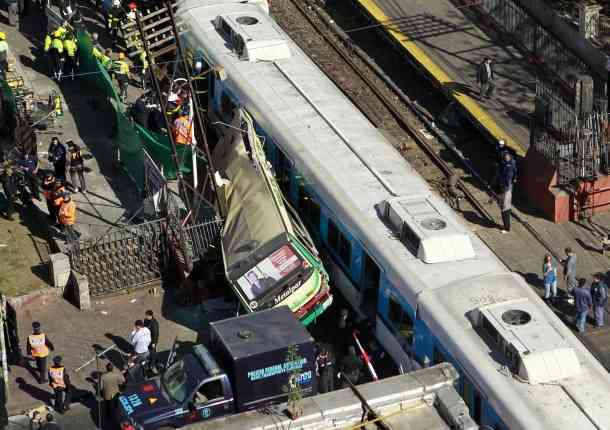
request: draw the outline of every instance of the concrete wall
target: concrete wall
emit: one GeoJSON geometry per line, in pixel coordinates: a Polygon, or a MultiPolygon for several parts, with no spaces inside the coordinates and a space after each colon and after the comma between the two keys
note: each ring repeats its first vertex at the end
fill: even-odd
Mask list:
{"type": "Polygon", "coordinates": [[[606,77],[606,57],[601,51],[580,35],[578,31],[569,24],[542,0],[516,0],[528,13],[539,21],[543,26],[557,37],[566,46],[576,54],[601,77],[606,77]]]}

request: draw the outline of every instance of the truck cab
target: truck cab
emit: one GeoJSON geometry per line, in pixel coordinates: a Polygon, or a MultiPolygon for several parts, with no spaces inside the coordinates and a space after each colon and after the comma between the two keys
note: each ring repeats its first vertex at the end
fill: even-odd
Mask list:
{"type": "Polygon", "coordinates": [[[202,345],[196,345],[191,353],[170,365],[161,376],[130,387],[119,398],[119,420],[127,420],[140,430],[149,430],[163,428],[176,428],[202,420],[212,419],[235,412],[233,392],[228,376],[218,365],[207,349],[202,345]]]}

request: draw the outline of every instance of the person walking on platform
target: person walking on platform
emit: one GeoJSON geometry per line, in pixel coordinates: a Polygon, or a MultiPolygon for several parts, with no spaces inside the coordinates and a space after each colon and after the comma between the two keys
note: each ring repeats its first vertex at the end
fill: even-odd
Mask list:
{"type": "Polygon", "coordinates": [[[561,261],[563,268],[564,279],[566,282],[567,288],[567,292],[571,293],[573,289],[577,287],[578,283],[576,276],[577,256],[573,251],[571,247],[566,247],[565,250],[566,258],[561,261]]]}
{"type": "Polygon", "coordinates": [[[61,206],[63,202],[63,196],[66,191],[62,181],[56,179],[54,183],[53,191],[51,195],[52,212],[50,212],[51,220],[54,224],[59,224],[59,213],[61,206]]]}
{"type": "Polygon", "coordinates": [[[318,379],[318,389],[319,393],[326,393],[334,390],[334,372],[333,363],[329,356],[328,349],[323,346],[320,350],[316,358],[315,365],[316,375],[318,379]]]}
{"type": "Polygon", "coordinates": [[[591,294],[596,326],[599,327],[604,327],[604,314],[606,306],[608,302],[608,287],[602,279],[600,274],[593,274],[593,281],[591,287],[591,294]]]}
{"type": "Polygon", "coordinates": [[[84,176],[84,162],[79,145],[70,140],[66,143],[69,149],[69,156],[68,158],[70,163],[69,168],[70,175],[72,188],[74,192],[80,191],[84,194],[86,194],[86,184],[84,176]],[[80,187],[76,185],[77,183],[77,176],[80,186],[80,187]]]}
{"type": "Polygon", "coordinates": [[[53,137],[51,141],[50,145],[48,149],[48,157],[49,161],[53,164],[54,168],[54,173],[55,177],[59,180],[65,181],[66,177],[66,166],[67,152],[65,146],[61,143],[57,137],[53,137]]]}
{"type": "Polygon", "coordinates": [[[544,300],[555,300],[557,296],[557,290],[556,269],[553,265],[551,256],[547,253],[544,258],[542,273],[543,271],[543,281],[545,292],[544,300]]]}
{"type": "Polygon", "coordinates": [[[502,161],[499,167],[498,178],[499,176],[500,198],[500,203],[503,226],[502,233],[508,233],[510,230],[510,221],[512,209],[512,196],[513,186],[516,181],[517,173],[516,163],[509,152],[504,152],[502,161]]]}
{"type": "Polygon", "coordinates": [[[53,345],[46,334],[41,331],[41,324],[38,322],[32,322],[33,333],[27,337],[26,350],[27,354],[35,359],[39,376],[39,383],[47,383],[47,359],[49,352],[54,350],[53,345]]]}
{"type": "Polygon", "coordinates": [[[63,414],[65,412],[70,409],[71,397],[70,379],[65,367],[62,363],[62,356],[55,356],[53,360],[54,365],[49,368],[49,386],[53,389],[55,398],[54,407],[56,411],[63,414]]]}
{"type": "Polygon", "coordinates": [[[61,229],[63,232],[67,243],[72,244],[78,239],[78,235],[74,229],[74,225],[76,217],[76,207],[69,193],[64,193],[62,202],[59,211],[59,222],[61,229]]]}
{"type": "Polygon", "coordinates": [[[121,52],[118,57],[118,60],[113,62],[113,70],[119,87],[120,97],[122,102],[125,103],[127,96],[127,92],[130,79],[130,67],[127,61],[126,62],[125,54],[121,52]]]}
{"type": "Polygon", "coordinates": [[[156,371],[156,358],[157,346],[159,338],[159,323],[156,319],[152,310],[148,310],[145,312],[144,327],[149,329],[151,337],[151,342],[149,346],[149,351],[148,368],[152,371],[156,371]]]}
{"type": "Polygon", "coordinates": [[[44,45],[44,50],[48,55],[52,77],[59,82],[61,80],[64,45],[62,41],[65,30],[63,32],[61,27],[46,35],[44,45]]]}
{"type": "Polygon", "coordinates": [[[587,316],[589,311],[592,307],[592,299],[590,289],[586,287],[586,279],[578,279],[578,286],[574,288],[573,293],[575,300],[575,308],[576,312],[575,321],[575,325],[580,333],[584,333],[585,329],[587,316]]]}
{"type": "Polygon", "coordinates": [[[0,32],[0,67],[2,71],[6,73],[8,69],[8,44],[6,41],[6,33],[4,32],[0,32]]]}
{"type": "Polygon", "coordinates": [[[493,82],[494,78],[494,75],[491,58],[486,57],[480,65],[479,65],[477,73],[477,81],[480,86],[480,96],[481,100],[484,97],[488,98],[492,95],[494,88],[493,82]]]}
{"type": "Polygon", "coordinates": [[[74,81],[74,76],[78,69],[79,63],[79,52],[76,40],[72,35],[67,35],[63,42],[64,46],[65,60],[65,74],[67,77],[69,73],[72,79],[74,81]]]}

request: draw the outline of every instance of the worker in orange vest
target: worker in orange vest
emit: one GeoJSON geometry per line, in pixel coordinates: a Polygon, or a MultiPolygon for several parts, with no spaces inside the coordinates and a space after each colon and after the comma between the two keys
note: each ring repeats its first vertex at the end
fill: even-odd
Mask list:
{"type": "Polygon", "coordinates": [[[192,122],[190,120],[188,115],[181,114],[173,121],[173,126],[174,140],[176,144],[189,145],[191,142],[192,122]]]}
{"type": "Polygon", "coordinates": [[[60,208],[63,202],[63,196],[66,191],[64,186],[61,180],[56,179],[53,187],[53,191],[51,194],[51,205],[52,213],[50,213],[52,223],[59,224],[59,214],[60,208]]]}
{"type": "Polygon", "coordinates": [[[55,397],[55,403],[54,407],[57,412],[62,413],[70,409],[71,397],[71,391],[69,375],[62,363],[62,356],[55,356],[53,359],[54,364],[49,369],[49,386],[53,389],[55,397]]]}
{"type": "Polygon", "coordinates": [[[78,239],[76,231],[74,229],[74,225],[76,218],[76,207],[74,202],[73,202],[69,193],[64,193],[62,203],[59,212],[59,223],[64,234],[67,242],[71,244],[78,239]]]}
{"type": "Polygon", "coordinates": [[[54,350],[53,344],[50,341],[46,334],[41,331],[41,324],[38,322],[32,322],[33,334],[28,336],[26,348],[27,354],[35,359],[39,375],[39,383],[43,383],[47,382],[47,359],[49,352],[54,350]]]}

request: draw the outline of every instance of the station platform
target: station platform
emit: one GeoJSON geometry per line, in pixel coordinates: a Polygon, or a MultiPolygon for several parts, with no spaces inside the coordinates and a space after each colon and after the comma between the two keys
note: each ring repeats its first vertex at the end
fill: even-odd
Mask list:
{"type": "Polygon", "coordinates": [[[473,123],[493,141],[502,140],[520,156],[524,157],[529,146],[529,115],[534,106],[535,88],[535,76],[533,68],[513,46],[500,44],[492,39],[469,20],[462,11],[447,0],[426,1],[416,0],[406,2],[399,0],[354,0],[372,19],[383,27],[391,39],[408,54],[410,58],[447,96],[456,101],[473,123]],[[495,89],[491,98],[480,98],[476,77],[478,65],[488,56],[492,58],[495,76],[494,83],[495,89]]]}

